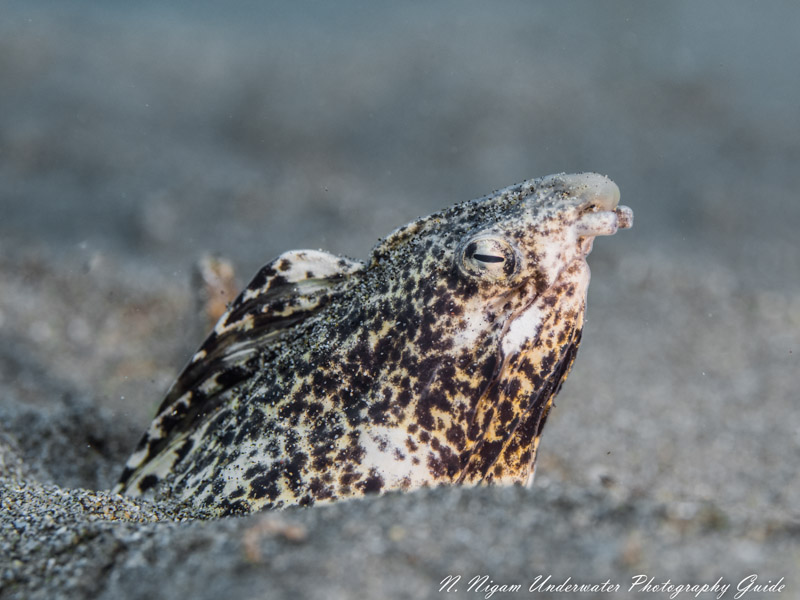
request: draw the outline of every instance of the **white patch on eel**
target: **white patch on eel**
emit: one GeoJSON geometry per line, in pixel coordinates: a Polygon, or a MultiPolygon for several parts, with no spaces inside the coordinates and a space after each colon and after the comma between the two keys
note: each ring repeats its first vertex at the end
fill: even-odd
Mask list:
{"type": "Polygon", "coordinates": [[[538,335],[543,321],[543,314],[540,308],[534,303],[526,309],[512,321],[502,341],[502,349],[505,356],[509,356],[520,351],[527,343],[538,335]]]}

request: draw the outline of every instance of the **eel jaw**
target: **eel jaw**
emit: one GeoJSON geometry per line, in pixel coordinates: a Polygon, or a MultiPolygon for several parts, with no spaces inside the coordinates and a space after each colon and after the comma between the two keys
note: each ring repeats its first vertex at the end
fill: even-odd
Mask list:
{"type": "Polygon", "coordinates": [[[618,206],[612,210],[598,210],[596,209],[592,212],[587,212],[580,216],[576,223],[576,228],[578,236],[614,235],[618,229],[627,229],[632,227],[633,221],[633,212],[628,206],[618,206]]]}
{"type": "Polygon", "coordinates": [[[613,235],[620,229],[628,229],[632,227],[633,221],[633,212],[628,206],[617,206],[612,210],[595,210],[581,215],[576,222],[576,230],[578,237],[578,243],[585,257],[591,252],[595,236],[608,236],[613,235]]]}
{"type": "Polygon", "coordinates": [[[585,257],[591,250],[594,237],[601,235],[614,235],[618,229],[629,229],[633,222],[633,211],[628,207],[619,205],[620,193],[618,186],[608,177],[594,173],[577,173],[556,175],[545,178],[546,182],[552,180],[555,185],[580,203],[580,213],[574,224],[579,246],[585,257]]]}

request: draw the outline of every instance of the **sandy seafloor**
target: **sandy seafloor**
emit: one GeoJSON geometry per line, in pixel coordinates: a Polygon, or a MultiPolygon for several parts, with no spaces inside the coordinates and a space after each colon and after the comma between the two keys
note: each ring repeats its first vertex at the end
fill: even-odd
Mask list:
{"type": "Polygon", "coordinates": [[[0,4],[0,598],[484,598],[467,583],[473,576],[489,576],[485,585],[521,584],[523,590],[491,597],[562,597],[568,594],[527,591],[538,575],[557,583],[619,584],[618,597],[669,598],[669,592],[627,592],[635,575],[684,585],[729,584],[728,599],[745,576],[786,584],[780,593],[748,593],[745,598],[800,598],[800,246],[800,77],[800,5],[792,2],[534,2],[280,3],[32,2],[3,0],[0,4]],[[212,522],[196,521],[188,512],[106,494],[169,384],[204,336],[188,279],[192,262],[208,251],[232,258],[243,281],[261,265],[285,249],[311,247],[366,258],[377,238],[422,214],[534,176],[586,169],[611,175],[636,214],[635,229],[597,240],[590,261],[593,274],[582,350],[546,428],[533,489],[440,489],[212,522]],[[447,575],[463,576],[451,593],[438,591],[447,575]]]}

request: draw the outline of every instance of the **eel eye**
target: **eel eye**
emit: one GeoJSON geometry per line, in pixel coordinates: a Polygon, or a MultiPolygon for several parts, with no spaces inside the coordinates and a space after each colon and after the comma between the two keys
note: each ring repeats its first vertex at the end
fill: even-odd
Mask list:
{"type": "Polygon", "coordinates": [[[461,259],[463,269],[469,274],[492,279],[502,279],[510,277],[515,273],[517,264],[517,253],[511,245],[501,238],[489,237],[480,237],[471,240],[464,246],[461,259]]]}

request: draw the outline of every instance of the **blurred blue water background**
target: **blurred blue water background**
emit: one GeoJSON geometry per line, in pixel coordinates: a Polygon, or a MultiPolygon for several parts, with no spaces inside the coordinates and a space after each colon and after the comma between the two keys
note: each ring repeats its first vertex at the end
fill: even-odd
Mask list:
{"type": "Polygon", "coordinates": [[[487,3],[456,1],[379,4],[363,2],[58,2],[2,0],[0,4],[0,250],[34,246],[62,253],[100,252],[182,270],[202,252],[217,251],[233,258],[247,273],[288,247],[319,247],[365,259],[377,238],[419,215],[527,178],[562,171],[597,171],[612,176],[636,214],[636,228],[610,243],[597,244],[597,256],[652,249],[683,261],[705,256],[745,271],[754,284],[786,285],[788,273],[800,273],[795,237],[800,221],[800,79],[798,75],[800,4],[793,2],[515,2],[487,3]]]}

